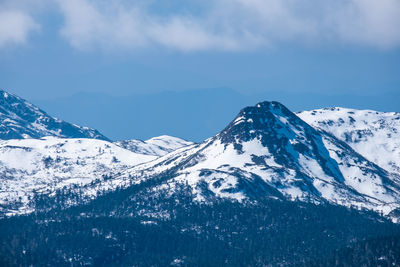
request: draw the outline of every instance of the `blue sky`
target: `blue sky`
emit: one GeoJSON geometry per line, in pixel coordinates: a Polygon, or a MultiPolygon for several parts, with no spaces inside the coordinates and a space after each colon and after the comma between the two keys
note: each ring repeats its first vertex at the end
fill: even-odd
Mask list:
{"type": "MultiPolygon", "coordinates": [[[[175,0],[166,1],[140,0],[133,1],[119,0],[112,1],[72,0],[68,1],[54,0],[0,0],[0,87],[33,101],[47,106],[60,117],[106,129],[109,125],[93,122],[83,114],[72,118],[70,109],[53,110],[51,104],[77,98],[81,92],[113,97],[147,95],[148,101],[164,92],[178,92],[180,101],[190,103],[195,95],[183,93],[192,90],[206,92],[209,96],[218,98],[220,94],[216,88],[227,88],[248,97],[246,101],[238,102],[237,106],[253,101],[269,100],[269,95],[294,109],[305,109],[327,105],[344,105],[353,107],[400,111],[400,105],[393,103],[393,95],[399,95],[400,88],[400,0],[344,0],[330,1],[308,0],[303,1],[287,0],[227,0],[193,1],[175,0]]],[[[133,125],[128,136],[109,131],[117,139],[131,137],[147,138],[152,132],[136,134],[133,125]]],[[[225,120],[220,119],[214,128],[206,131],[200,137],[184,133],[186,138],[202,138],[222,127],[225,120]]],[[[231,110],[232,105],[227,101],[221,101],[220,109],[231,110]]],[[[182,105],[183,110],[191,107],[182,105]]],[[[118,106],[118,100],[112,104],[118,106]]]]}

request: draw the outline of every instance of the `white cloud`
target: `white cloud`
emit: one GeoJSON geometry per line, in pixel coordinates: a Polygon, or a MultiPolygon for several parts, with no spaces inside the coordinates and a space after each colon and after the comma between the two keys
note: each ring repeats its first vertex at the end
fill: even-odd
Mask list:
{"type": "Polygon", "coordinates": [[[103,1],[80,0],[60,1],[59,2],[65,18],[65,25],[62,31],[63,36],[76,48],[89,48],[96,46],[111,48],[133,48],[141,46],[157,45],[185,51],[214,49],[225,50],[249,49],[279,44],[283,42],[289,42],[313,44],[328,43],[346,43],[383,48],[391,48],[400,46],[400,0],[343,0],[331,1],[309,0],[300,1],[292,0],[212,0],[207,2],[206,11],[198,14],[188,12],[163,15],[152,13],[150,8],[144,5],[134,4],[121,1],[114,1],[114,6],[105,5],[103,1]]]}
{"type": "Polygon", "coordinates": [[[217,0],[230,10],[225,14],[230,17],[232,25],[237,29],[245,29],[263,42],[274,43],[285,42],[320,44],[324,43],[333,44],[348,44],[368,46],[386,49],[400,46],[400,0],[337,0],[333,1],[307,0],[300,1],[296,0],[217,0]]]}
{"type": "Polygon", "coordinates": [[[71,0],[69,1],[58,1],[65,18],[65,24],[60,33],[74,46],[79,49],[89,49],[96,45],[107,49],[123,48],[127,49],[152,45],[159,45],[181,50],[185,51],[209,49],[236,49],[240,46],[234,38],[228,37],[225,33],[209,31],[206,26],[207,22],[202,18],[197,17],[176,15],[169,17],[165,17],[148,13],[144,7],[131,5],[127,6],[115,1],[113,6],[103,6],[87,0],[71,0]]]}
{"type": "Polygon", "coordinates": [[[382,48],[392,48],[400,46],[400,0],[352,0],[346,7],[339,11],[335,19],[337,27],[337,34],[345,42],[375,46],[382,48]]]}
{"type": "MultiPolygon", "coordinates": [[[[346,45],[367,46],[382,49],[391,49],[400,47],[400,0],[335,0],[331,1],[319,0],[214,0],[203,1],[199,0],[186,1],[180,0],[169,0],[168,4],[155,0],[137,0],[133,1],[121,0],[37,0],[44,6],[51,6],[42,10],[54,12],[53,6],[59,8],[57,12],[63,16],[64,20],[60,33],[76,49],[87,49],[132,50],[142,47],[159,46],[182,51],[215,50],[242,50],[257,49],[284,44],[309,45],[346,45]],[[171,7],[170,3],[175,3],[179,10],[171,7]],[[169,7],[168,11],[162,10],[165,6],[169,7]]],[[[28,34],[39,27],[29,14],[28,10],[33,9],[31,2],[26,0],[13,1],[5,0],[11,3],[20,2],[17,8],[0,11],[0,46],[6,43],[25,43],[28,34]]]]}
{"type": "Polygon", "coordinates": [[[14,9],[4,10],[0,9],[0,47],[12,44],[22,44],[26,42],[29,35],[32,31],[39,29],[39,25],[33,20],[33,18],[26,13],[20,10],[12,10],[14,9]]]}

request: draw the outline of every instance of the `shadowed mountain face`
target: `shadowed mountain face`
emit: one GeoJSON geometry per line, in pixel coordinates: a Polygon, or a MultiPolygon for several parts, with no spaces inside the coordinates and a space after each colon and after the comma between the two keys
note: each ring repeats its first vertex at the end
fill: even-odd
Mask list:
{"type": "Polygon", "coordinates": [[[51,136],[69,138],[90,138],[107,140],[109,139],[96,130],[85,127],[83,127],[60,120],[49,115],[45,112],[25,100],[4,91],[0,89],[0,139],[14,139],[35,138],[39,138],[47,136],[51,136]]]}

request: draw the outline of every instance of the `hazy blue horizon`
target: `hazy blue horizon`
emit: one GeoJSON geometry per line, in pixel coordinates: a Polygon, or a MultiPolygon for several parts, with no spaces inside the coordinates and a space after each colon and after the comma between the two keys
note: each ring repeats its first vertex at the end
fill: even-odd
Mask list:
{"type": "Polygon", "coordinates": [[[368,95],[341,94],[333,95],[326,95],[315,93],[309,93],[305,95],[301,93],[269,92],[263,92],[248,94],[244,94],[228,88],[214,88],[208,89],[177,91],[167,91],[155,93],[134,94],[123,96],[113,96],[107,93],[93,92],[83,92],[74,94],[70,96],[47,99],[27,99],[51,115],[70,122],[95,128],[113,140],[134,139],[140,139],[144,140],[156,136],[166,134],[197,142],[201,141],[221,131],[237,114],[244,107],[263,101],[279,101],[294,112],[306,110],[336,106],[359,109],[369,109],[388,112],[400,112],[398,101],[400,93],[394,92],[382,94],[368,95]]]}

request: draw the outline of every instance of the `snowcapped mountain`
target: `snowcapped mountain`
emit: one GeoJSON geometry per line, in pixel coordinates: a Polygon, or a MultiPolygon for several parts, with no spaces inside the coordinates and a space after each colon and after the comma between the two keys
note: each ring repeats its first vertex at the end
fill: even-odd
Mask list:
{"type": "Polygon", "coordinates": [[[129,150],[133,152],[142,154],[158,156],[162,156],[171,152],[179,148],[193,144],[194,143],[179,138],[166,135],[161,135],[163,136],[154,137],[145,141],[135,139],[131,140],[126,140],[114,142],[113,143],[121,147],[129,150]]]}
{"type": "Polygon", "coordinates": [[[313,128],[278,102],[263,102],[251,107],[244,108],[234,120],[219,134],[201,143],[181,148],[155,160],[132,168],[114,181],[120,183],[129,176],[137,183],[154,179],[154,190],[165,188],[174,189],[178,184],[189,185],[197,200],[206,201],[219,197],[235,199],[239,201],[256,200],[258,196],[269,196],[273,198],[319,202],[326,201],[342,205],[362,207],[382,212],[386,214],[400,205],[400,176],[391,174],[363,157],[342,141],[323,131],[313,128]]]}
{"type": "Polygon", "coordinates": [[[3,90],[0,90],[0,139],[6,140],[11,139],[38,138],[49,136],[53,136],[65,138],[93,138],[98,139],[107,140],[109,139],[96,130],[80,126],[66,122],[50,116],[45,112],[27,101],[15,95],[9,93],[3,90]]]}
{"type": "MultiPolygon", "coordinates": [[[[199,144],[168,136],[155,137],[145,141],[135,140],[120,141],[113,143],[103,140],[79,138],[71,139],[48,137],[40,139],[4,140],[0,142],[0,209],[3,214],[29,213],[33,209],[30,205],[32,197],[36,194],[54,195],[55,190],[67,187],[77,188],[82,196],[96,197],[98,193],[145,182],[152,185],[150,191],[155,194],[162,189],[174,190],[182,185],[188,186],[198,201],[211,201],[217,197],[233,199],[240,201],[255,200],[259,197],[265,197],[312,202],[328,202],[346,206],[358,206],[387,214],[400,206],[400,175],[385,165],[381,168],[379,158],[370,157],[363,146],[369,146],[366,140],[371,140],[379,147],[395,150],[398,146],[394,142],[390,148],[384,138],[398,138],[397,132],[398,114],[374,114],[374,119],[367,121],[373,114],[355,116],[358,111],[350,110],[346,119],[336,114],[321,114],[320,118],[314,114],[300,113],[301,117],[317,127],[311,126],[278,102],[263,102],[251,107],[244,108],[239,114],[223,131],[199,144]],[[376,125],[368,131],[360,126],[372,124],[376,125]],[[338,126],[327,132],[337,121],[347,132],[338,126]],[[316,123],[323,118],[328,119],[324,124],[316,123]],[[366,137],[375,139],[365,139],[360,133],[368,133],[366,137]]],[[[22,102],[40,118],[46,114],[28,103],[22,102]]],[[[387,155],[387,150],[379,150],[378,154],[387,155]]],[[[2,92],[4,100],[11,97],[2,92]]],[[[15,126],[12,131],[23,129],[15,126]]],[[[1,114],[12,114],[4,110],[1,114]]],[[[44,131],[49,131],[43,126],[44,131]]]]}
{"type": "Polygon", "coordinates": [[[297,113],[299,117],[314,127],[324,130],[332,134],[337,138],[347,143],[356,151],[371,161],[390,172],[400,174],[400,113],[388,112],[381,112],[369,110],[359,110],[336,107],[301,112],[297,113]]]}
{"type": "MultiPolygon", "coordinates": [[[[14,213],[25,213],[33,210],[28,205],[35,194],[52,194],[57,189],[67,186],[84,186],[96,180],[99,181],[107,179],[107,175],[115,174],[135,165],[155,159],[156,156],[135,153],[103,140],[93,139],[66,139],[50,137],[40,139],[0,140],[0,213],[5,213],[10,215],[14,213]]],[[[94,196],[97,192],[92,192],[94,196]]]]}

